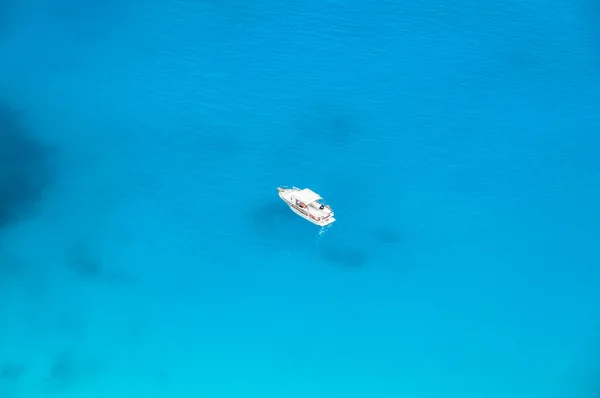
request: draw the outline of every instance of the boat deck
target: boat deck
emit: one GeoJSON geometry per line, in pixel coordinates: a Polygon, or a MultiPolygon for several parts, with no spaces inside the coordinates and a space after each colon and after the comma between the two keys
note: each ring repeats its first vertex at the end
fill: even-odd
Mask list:
{"type": "Polygon", "coordinates": [[[323,209],[324,210],[319,209],[320,204],[311,204],[307,207],[309,207],[309,210],[314,216],[322,218],[327,216],[329,214],[329,210],[327,208],[323,209]]]}
{"type": "MultiPolygon", "coordinates": [[[[290,207],[297,214],[315,224],[324,226],[330,224],[335,221],[332,209],[325,208],[322,210],[318,208],[322,205],[326,205],[318,200],[306,205],[308,206],[303,208],[300,206],[296,205],[296,194],[301,190],[298,188],[283,188],[279,187],[279,195],[290,207]],[[311,217],[306,213],[310,213],[311,217]]],[[[312,200],[309,196],[308,200],[312,200]]],[[[313,195],[313,197],[317,194],[313,195]]]]}

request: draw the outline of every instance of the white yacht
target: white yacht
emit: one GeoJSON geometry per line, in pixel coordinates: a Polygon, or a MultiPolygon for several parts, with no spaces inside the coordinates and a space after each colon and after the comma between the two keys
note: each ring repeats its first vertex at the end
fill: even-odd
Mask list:
{"type": "Polygon", "coordinates": [[[279,195],[282,200],[289,206],[291,210],[303,218],[319,226],[326,226],[331,224],[335,221],[334,214],[330,206],[322,202],[323,197],[308,188],[302,189],[295,187],[278,187],[279,195]]]}

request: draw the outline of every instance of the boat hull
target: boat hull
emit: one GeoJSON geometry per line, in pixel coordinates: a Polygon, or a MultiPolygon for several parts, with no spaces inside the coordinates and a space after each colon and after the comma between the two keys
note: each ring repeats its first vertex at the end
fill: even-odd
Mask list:
{"type": "Polygon", "coordinates": [[[318,219],[313,218],[306,210],[297,206],[287,199],[286,194],[290,191],[294,190],[279,190],[279,196],[294,213],[308,221],[316,225],[323,227],[331,224],[336,221],[332,212],[330,216],[324,218],[318,219]]]}
{"type": "Polygon", "coordinates": [[[336,219],[332,216],[331,216],[323,220],[318,221],[303,213],[302,210],[298,209],[294,206],[288,204],[289,208],[295,213],[301,217],[314,224],[323,227],[332,224],[335,220],[336,219]]]}

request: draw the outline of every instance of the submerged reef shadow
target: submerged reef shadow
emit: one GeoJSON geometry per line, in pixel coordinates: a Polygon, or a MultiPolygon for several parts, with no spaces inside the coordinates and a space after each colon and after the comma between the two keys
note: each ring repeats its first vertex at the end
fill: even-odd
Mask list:
{"type": "Polygon", "coordinates": [[[262,202],[256,204],[250,212],[248,220],[251,232],[258,238],[268,247],[280,249],[289,252],[303,252],[307,251],[312,254],[315,252],[316,238],[319,228],[296,215],[282,202],[275,199],[267,203],[262,202]]]}
{"type": "Polygon", "coordinates": [[[33,135],[24,125],[22,121],[22,115],[9,105],[0,101],[0,153],[0,231],[26,218],[35,209],[35,205],[41,200],[44,192],[50,185],[54,177],[51,159],[52,152],[49,146],[44,145],[35,139],[33,135]]]}
{"type": "Polygon", "coordinates": [[[18,392],[20,388],[21,379],[26,370],[26,366],[24,364],[15,362],[8,362],[4,363],[0,362],[0,397],[5,398],[19,397],[18,392]]]}
{"type": "Polygon", "coordinates": [[[127,285],[133,285],[138,282],[134,277],[118,270],[107,268],[104,263],[98,252],[93,250],[90,245],[83,241],[77,241],[67,248],[65,255],[65,259],[66,267],[75,275],[83,279],[94,280],[98,280],[106,282],[127,285]]]}
{"type": "Polygon", "coordinates": [[[341,224],[338,226],[335,222],[329,231],[318,242],[318,254],[321,259],[331,264],[352,269],[356,269],[371,265],[375,262],[388,257],[390,252],[396,252],[404,246],[405,235],[397,228],[390,225],[376,225],[365,227],[362,223],[354,225],[341,224]]]}
{"type": "Polygon", "coordinates": [[[330,226],[323,229],[296,215],[280,200],[276,197],[266,202],[257,200],[250,208],[248,222],[251,232],[269,246],[295,252],[307,253],[314,258],[335,266],[351,269],[358,269],[373,264],[381,254],[382,258],[389,257],[389,253],[396,251],[404,246],[406,237],[403,230],[391,224],[383,222],[372,222],[372,220],[347,214],[349,218],[337,221],[330,226]]]}
{"type": "Polygon", "coordinates": [[[0,383],[4,382],[17,383],[20,379],[26,368],[24,364],[11,362],[9,363],[4,363],[0,364],[0,383]]]}
{"type": "Polygon", "coordinates": [[[104,32],[108,32],[115,23],[119,15],[119,8],[125,3],[115,0],[61,0],[53,3],[52,15],[59,26],[73,39],[80,41],[88,41],[93,40],[101,36],[104,32]]]}
{"type": "Polygon", "coordinates": [[[262,202],[252,207],[248,220],[252,233],[269,245],[287,250],[307,253],[316,259],[320,259],[330,264],[350,269],[358,269],[368,265],[375,259],[375,252],[369,247],[375,245],[385,245],[392,246],[400,242],[399,234],[390,228],[375,228],[365,236],[346,230],[347,226],[333,224],[323,235],[320,234],[321,228],[301,218],[295,214],[283,203],[275,199],[267,203],[262,202]]]}
{"type": "Polygon", "coordinates": [[[68,248],[66,254],[66,264],[69,270],[78,276],[86,279],[91,278],[97,278],[101,276],[102,272],[102,262],[100,258],[92,253],[90,247],[83,242],[79,241],[68,248]]]}
{"type": "Polygon", "coordinates": [[[353,246],[349,244],[345,245],[335,244],[325,244],[319,248],[319,254],[320,258],[328,263],[341,266],[352,269],[362,268],[370,263],[373,257],[371,253],[366,249],[353,246]]]}
{"type": "Polygon", "coordinates": [[[336,107],[332,108],[331,105],[322,106],[317,106],[311,107],[309,114],[299,125],[304,139],[312,141],[316,143],[329,145],[333,144],[340,148],[349,146],[359,138],[368,135],[367,130],[363,125],[361,119],[361,112],[351,107],[336,107]]]}
{"type": "Polygon", "coordinates": [[[62,393],[75,384],[96,374],[100,370],[98,361],[88,359],[76,358],[73,354],[67,353],[62,353],[54,359],[46,377],[41,382],[41,389],[47,394],[58,394],[62,393]]]}
{"type": "Polygon", "coordinates": [[[380,226],[382,227],[377,227],[372,230],[372,237],[376,243],[384,245],[398,246],[398,245],[402,244],[402,238],[400,233],[395,229],[391,227],[387,226],[380,226]]]}
{"type": "Polygon", "coordinates": [[[18,4],[17,0],[2,0],[0,3],[0,43],[3,37],[7,32],[10,28],[12,24],[12,18],[14,14],[15,9],[18,4]]]}
{"type": "Polygon", "coordinates": [[[257,205],[252,207],[249,216],[249,222],[252,232],[256,235],[275,240],[287,240],[286,236],[281,233],[283,227],[290,224],[297,216],[291,212],[286,205],[273,200],[268,203],[261,202],[257,205]]]}
{"type": "Polygon", "coordinates": [[[2,247],[2,242],[0,242],[0,284],[5,281],[10,277],[14,276],[21,275],[28,269],[28,264],[24,261],[14,256],[9,253],[4,251],[2,247]]]}

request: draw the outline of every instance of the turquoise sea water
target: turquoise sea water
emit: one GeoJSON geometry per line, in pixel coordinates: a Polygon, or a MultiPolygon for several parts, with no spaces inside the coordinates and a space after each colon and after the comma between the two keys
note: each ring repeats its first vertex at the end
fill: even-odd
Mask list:
{"type": "Polygon", "coordinates": [[[0,296],[0,398],[74,397],[83,398],[115,397],[408,398],[452,397],[471,398],[598,397],[593,390],[600,375],[600,157],[600,8],[590,1],[340,1],[259,1],[7,0],[0,2],[0,296]],[[324,232],[293,214],[277,197],[277,185],[308,187],[322,194],[335,211],[338,222],[324,232]]]}

